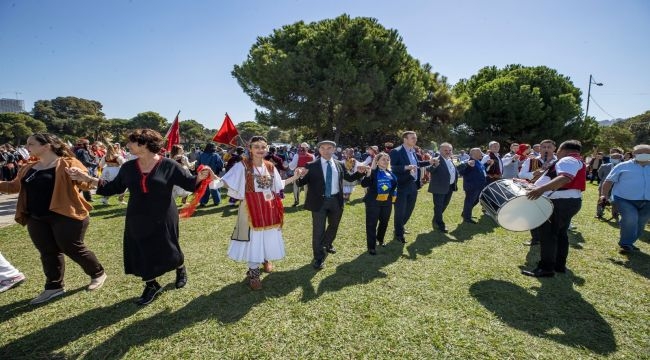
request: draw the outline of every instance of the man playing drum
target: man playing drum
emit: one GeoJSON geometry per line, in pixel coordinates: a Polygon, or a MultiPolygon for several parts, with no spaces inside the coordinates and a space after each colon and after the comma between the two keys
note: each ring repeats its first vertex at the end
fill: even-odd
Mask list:
{"type": "MultiPolygon", "coordinates": [[[[545,139],[538,144],[537,146],[539,153],[537,156],[532,156],[525,160],[519,173],[519,178],[528,180],[533,183],[539,179],[542,175],[557,159],[555,155],[556,144],[553,140],[545,139]]],[[[531,229],[531,240],[524,243],[524,245],[531,246],[539,244],[539,235],[537,229],[531,229]]]]}
{"type": "Polygon", "coordinates": [[[586,187],[586,167],[580,156],[581,144],[578,140],[567,140],[561,144],[557,152],[558,161],[553,164],[535,183],[535,188],[528,193],[528,198],[534,200],[544,195],[552,201],[554,206],[553,211],[549,221],[545,222],[538,228],[540,236],[540,254],[541,258],[536,268],[532,270],[522,270],[522,275],[537,277],[553,277],[556,272],[563,273],[567,272],[566,263],[569,247],[568,236],[567,232],[572,218],[580,210],[582,201],[582,193],[586,187]]]}

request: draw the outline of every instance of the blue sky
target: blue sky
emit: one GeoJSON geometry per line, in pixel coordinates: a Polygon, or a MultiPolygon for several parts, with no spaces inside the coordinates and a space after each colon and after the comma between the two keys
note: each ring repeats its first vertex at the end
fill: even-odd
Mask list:
{"type": "Polygon", "coordinates": [[[452,84],[471,76],[484,66],[517,63],[529,66],[546,65],[569,77],[583,92],[585,102],[590,73],[603,87],[592,86],[592,99],[589,114],[600,120],[638,115],[650,109],[650,0],[558,0],[536,1],[519,0],[395,1],[336,0],[318,1],[291,0],[193,1],[143,0],[79,1],[0,0],[0,97],[24,99],[27,110],[31,110],[34,101],[62,96],[74,96],[101,101],[108,118],[131,118],[140,112],[154,111],[171,120],[180,108],[182,119],[195,119],[209,128],[219,128],[226,111],[235,122],[254,120],[254,105],[231,76],[233,65],[243,63],[257,36],[267,36],[274,29],[301,20],[309,22],[342,15],[374,17],[385,27],[397,29],[411,54],[422,62],[428,62],[452,84]]]}

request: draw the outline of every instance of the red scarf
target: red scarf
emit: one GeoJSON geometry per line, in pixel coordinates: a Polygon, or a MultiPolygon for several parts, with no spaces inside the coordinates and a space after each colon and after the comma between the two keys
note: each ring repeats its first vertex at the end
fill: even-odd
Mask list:
{"type": "MultiPolygon", "coordinates": [[[[201,199],[207,190],[209,185],[212,180],[208,177],[208,178],[204,179],[200,184],[195,190],[192,196],[192,201],[186,206],[182,208],[179,212],[179,218],[188,218],[192,216],[196,209],[201,199]]],[[[201,164],[197,169],[197,174],[206,166],[201,164]]]]}

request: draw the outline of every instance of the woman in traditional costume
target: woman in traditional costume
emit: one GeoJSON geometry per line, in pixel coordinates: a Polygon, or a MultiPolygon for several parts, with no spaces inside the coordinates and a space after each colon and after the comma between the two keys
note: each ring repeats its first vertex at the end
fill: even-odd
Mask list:
{"type": "Polygon", "coordinates": [[[281,193],[285,186],[293,182],[304,172],[304,168],[298,168],[293,176],[285,180],[281,179],[280,175],[273,163],[263,160],[269,148],[266,139],[261,136],[255,136],[250,139],[249,146],[250,157],[235,164],[223,177],[212,182],[210,188],[217,189],[222,186],[228,186],[228,195],[233,198],[241,200],[235,230],[232,235],[228,251],[228,255],[232,260],[248,262],[247,281],[252,290],[258,290],[262,288],[260,277],[261,273],[260,266],[264,272],[272,272],[272,260],[279,260],[285,256],[285,248],[281,230],[284,218],[284,212],[281,193]]]}
{"type": "Polygon", "coordinates": [[[97,185],[97,194],[107,196],[123,193],[128,187],[130,193],[125,220],[124,241],[124,264],[126,273],[141,277],[145,283],[143,294],[135,302],[140,305],[147,305],[163,290],[156,278],[172,270],[176,270],[175,288],[183,288],[187,282],[187,275],[184,263],[184,257],[179,244],[179,219],[178,210],[172,195],[174,184],[186,190],[194,190],[203,180],[215,176],[208,166],[194,176],[177,162],[159,155],[164,140],[158,132],[150,129],[138,129],[129,134],[127,146],[131,154],[136,155],[137,159],[125,162],[114,180],[107,182],[90,176],[79,169],[68,169],[69,176],[75,180],[87,181],[97,185]]]}

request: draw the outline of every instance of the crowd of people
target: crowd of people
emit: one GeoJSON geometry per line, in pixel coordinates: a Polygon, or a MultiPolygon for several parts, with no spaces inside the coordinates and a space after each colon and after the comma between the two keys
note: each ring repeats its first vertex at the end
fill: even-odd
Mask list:
{"type": "MultiPolygon", "coordinates": [[[[285,186],[293,184],[293,207],[300,206],[300,192],[305,191],[304,209],[312,212],[312,267],[323,270],[328,254],[336,254],[335,240],[346,203],[357,184],[364,188],[365,222],[367,251],[372,257],[387,241],[386,234],[391,215],[394,223],[393,240],[401,244],[407,243],[408,223],[413,213],[420,188],[426,186],[432,198],[433,212],[431,227],[442,233],[448,232],[445,213],[461,177],[465,196],[459,220],[471,227],[478,223],[473,211],[486,188],[502,187],[504,182],[525,190],[524,196],[530,200],[545,198],[552,203],[552,214],[540,226],[530,229],[531,240],[527,245],[540,245],[540,260],[535,268],[522,270],[523,276],[550,277],[567,271],[568,233],[572,219],[582,207],[582,195],[588,180],[598,183],[599,199],[596,205],[596,217],[604,217],[604,209],[610,205],[620,227],[620,252],[639,251],[635,245],[650,217],[650,145],[637,145],[629,154],[615,147],[607,155],[595,152],[584,158],[582,144],[576,140],[567,140],[558,145],[552,139],[543,139],[537,144],[510,143],[506,153],[501,153],[501,144],[491,140],[485,149],[477,147],[455,153],[452,143],[441,142],[436,153],[417,147],[417,134],[413,131],[403,132],[399,146],[389,143],[367,146],[364,153],[359,147],[341,147],[331,140],[323,140],[313,146],[305,142],[296,147],[274,146],[261,136],[254,136],[245,146],[224,150],[212,143],[185,152],[181,145],[174,145],[170,153],[165,152],[163,137],[154,130],[138,129],[129,134],[125,152],[118,143],[106,145],[80,138],[73,149],[52,134],[33,134],[22,149],[1,146],[3,166],[0,192],[19,194],[15,221],[26,226],[33,243],[40,253],[46,281],[44,290],[31,302],[36,305],[64,294],[64,255],[78,263],[90,278],[88,290],[93,291],[103,286],[107,275],[97,256],[84,245],[84,235],[89,223],[93,188],[105,206],[113,194],[127,207],[123,239],[124,271],[142,279],[145,288],[136,302],[144,306],[153,301],[162,290],[157,278],[170,271],[176,271],[175,288],[182,288],[188,283],[188,275],[179,241],[179,212],[175,199],[180,196],[182,205],[192,193],[200,206],[221,205],[221,188],[226,188],[230,206],[238,206],[236,226],[230,238],[228,257],[247,264],[246,280],[252,290],[262,289],[261,272],[273,272],[273,261],[282,259],[286,254],[282,231],[284,216],[283,200],[285,186]]],[[[0,292],[24,282],[25,276],[0,255],[0,292]]]]}

